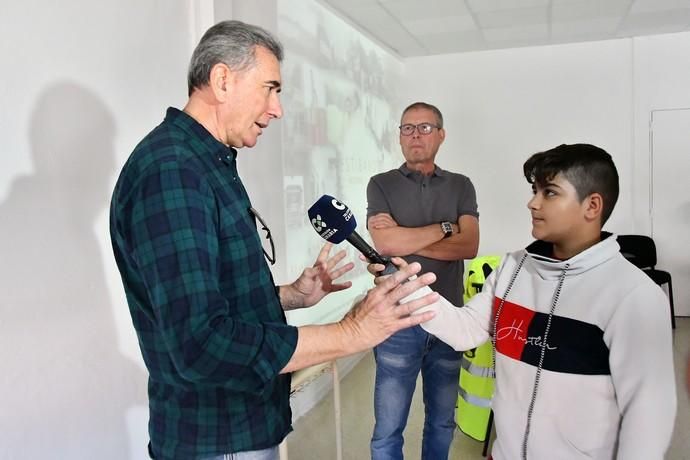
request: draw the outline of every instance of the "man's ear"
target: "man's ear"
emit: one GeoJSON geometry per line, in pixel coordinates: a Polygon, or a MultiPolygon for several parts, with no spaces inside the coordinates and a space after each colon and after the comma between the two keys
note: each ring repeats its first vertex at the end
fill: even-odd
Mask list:
{"type": "Polygon", "coordinates": [[[592,221],[596,219],[600,219],[603,211],[603,198],[601,194],[595,192],[586,197],[584,202],[585,208],[585,216],[587,219],[592,221]]]}
{"type": "Polygon", "coordinates": [[[231,84],[232,74],[231,70],[223,63],[217,63],[212,68],[210,72],[209,85],[215,97],[218,102],[225,102],[227,99],[232,86],[231,84]]]}

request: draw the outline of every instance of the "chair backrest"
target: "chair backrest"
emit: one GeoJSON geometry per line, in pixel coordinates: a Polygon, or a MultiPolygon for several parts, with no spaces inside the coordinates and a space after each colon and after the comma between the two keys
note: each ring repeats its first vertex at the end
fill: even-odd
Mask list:
{"type": "Polygon", "coordinates": [[[618,235],[617,240],[619,244],[622,255],[639,268],[654,268],[657,262],[656,246],[652,238],[644,235],[618,235]]]}

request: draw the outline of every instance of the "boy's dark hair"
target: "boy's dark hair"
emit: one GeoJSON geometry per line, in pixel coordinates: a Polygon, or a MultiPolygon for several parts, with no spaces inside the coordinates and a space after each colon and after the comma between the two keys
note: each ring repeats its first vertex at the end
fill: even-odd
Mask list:
{"type": "Polygon", "coordinates": [[[575,187],[580,202],[593,193],[599,193],[603,200],[603,207],[601,217],[601,226],[607,221],[613,211],[619,195],[619,179],[616,167],[610,154],[598,147],[588,144],[575,144],[569,145],[563,144],[550,150],[534,154],[524,163],[523,168],[525,177],[530,184],[536,184],[542,187],[560,173],[575,187]]]}

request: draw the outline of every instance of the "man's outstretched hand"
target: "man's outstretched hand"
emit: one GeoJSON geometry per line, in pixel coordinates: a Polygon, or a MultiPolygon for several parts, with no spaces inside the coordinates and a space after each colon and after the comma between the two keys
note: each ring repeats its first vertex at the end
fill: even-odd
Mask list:
{"type": "Polygon", "coordinates": [[[353,268],[355,264],[351,262],[341,266],[337,265],[346,257],[346,251],[342,250],[331,256],[332,243],[326,243],[322,248],[313,266],[304,269],[299,278],[289,285],[281,286],[280,291],[281,303],[286,310],[309,307],[313,306],[329,293],[343,290],[349,288],[352,284],[351,282],[337,283],[335,281],[353,268]]]}
{"type": "MultiPolygon", "coordinates": [[[[432,273],[427,273],[418,277],[414,277],[422,268],[417,262],[400,268],[398,272],[381,278],[377,286],[369,291],[364,299],[357,304],[339,323],[353,339],[361,343],[366,349],[375,346],[399,330],[417,325],[433,318],[434,313],[430,311],[418,314],[413,314],[418,310],[437,301],[439,297],[438,293],[433,292],[401,304],[400,301],[421,288],[435,282],[436,276],[432,273]]],[[[371,264],[370,267],[382,266],[376,264],[371,264]]]]}

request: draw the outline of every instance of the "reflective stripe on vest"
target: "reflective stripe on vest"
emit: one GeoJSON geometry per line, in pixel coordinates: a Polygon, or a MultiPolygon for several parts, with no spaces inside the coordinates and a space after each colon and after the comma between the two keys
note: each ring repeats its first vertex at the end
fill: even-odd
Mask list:
{"type": "Polygon", "coordinates": [[[476,396],[470,394],[461,387],[459,385],[458,390],[458,395],[468,403],[480,407],[487,408],[491,408],[491,399],[487,399],[476,396]]]}
{"type": "Polygon", "coordinates": [[[475,376],[483,378],[495,378],[495,372],[493,368],[480,366],[474,364],[468,360],[463,356],[461,363],[462,368],[466,371],[475,376]]]}

